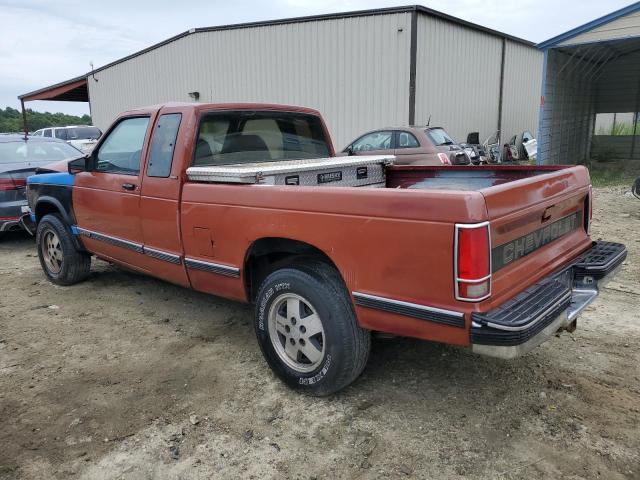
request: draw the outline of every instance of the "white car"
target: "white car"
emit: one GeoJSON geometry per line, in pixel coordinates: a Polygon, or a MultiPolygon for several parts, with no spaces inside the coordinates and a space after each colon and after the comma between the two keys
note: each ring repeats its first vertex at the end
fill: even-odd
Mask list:
{"type": "Polygon", "coordinates": [[[78,149],[84,153],[91,153],[102,133],[97,127],[84,125],[76,125],[78,126],[54,127],[44,128],[36,131],[32,135],[34,136],[49,137],[61,139],[78,149]]]}

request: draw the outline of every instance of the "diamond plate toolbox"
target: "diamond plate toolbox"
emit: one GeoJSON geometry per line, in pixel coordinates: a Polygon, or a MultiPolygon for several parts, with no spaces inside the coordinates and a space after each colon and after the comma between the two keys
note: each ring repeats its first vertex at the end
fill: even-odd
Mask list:
{"type": "Polygon", "coordinates": [[[273,185],[312,186],[343,186],[347,187],[362,186],[385,187],[385,167],[393,163],[394,156],[359,156],[265,162],[227,165],[191,167],[187,169],[187,175],[190,181],[217,183],[235,183],[273,185]]]}

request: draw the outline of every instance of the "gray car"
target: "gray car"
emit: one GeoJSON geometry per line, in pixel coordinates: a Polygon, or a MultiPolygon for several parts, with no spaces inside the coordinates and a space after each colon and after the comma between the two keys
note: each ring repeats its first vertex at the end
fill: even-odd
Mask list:
{"type": "Polygon", "coordinates": [[[27,177],[34,174],[36,169],[57,161],[74,158],[81,157],[83,153],[62,140],[51,138],[26,137],[17,135],[0,135],[0,233],[15,230],[21,229],[20,219],[24,213],[22,208],[28,206],[25,194],[27,177]]]}

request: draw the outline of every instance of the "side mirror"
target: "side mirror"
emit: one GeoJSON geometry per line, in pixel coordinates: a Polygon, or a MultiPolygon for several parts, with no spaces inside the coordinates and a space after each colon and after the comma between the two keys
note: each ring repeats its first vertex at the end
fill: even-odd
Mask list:
{"type": "Polygon", "coordinates": [[[348,156],[353,156],[354,154],[353,146],[351,145],[344,149],[348,156]]]}
{"type": "Polygon", "coordinates": [[[73,160],[68,163],[68,172],[73,175],[78,173],[87,171],[91,171],[92,167],[92,155],[86,155],[84,156],[73,160]]]}

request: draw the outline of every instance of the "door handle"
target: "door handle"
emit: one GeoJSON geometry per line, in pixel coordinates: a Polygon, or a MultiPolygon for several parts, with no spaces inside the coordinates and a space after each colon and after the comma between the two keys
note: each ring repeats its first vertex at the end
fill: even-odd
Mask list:
{"type": "Polygon", "coordinates": [[[136,185],[129,183],[124,183],[123,185],[122,183],[122,188],[130,191],[135,190],[136,186],[136,185]]]}

